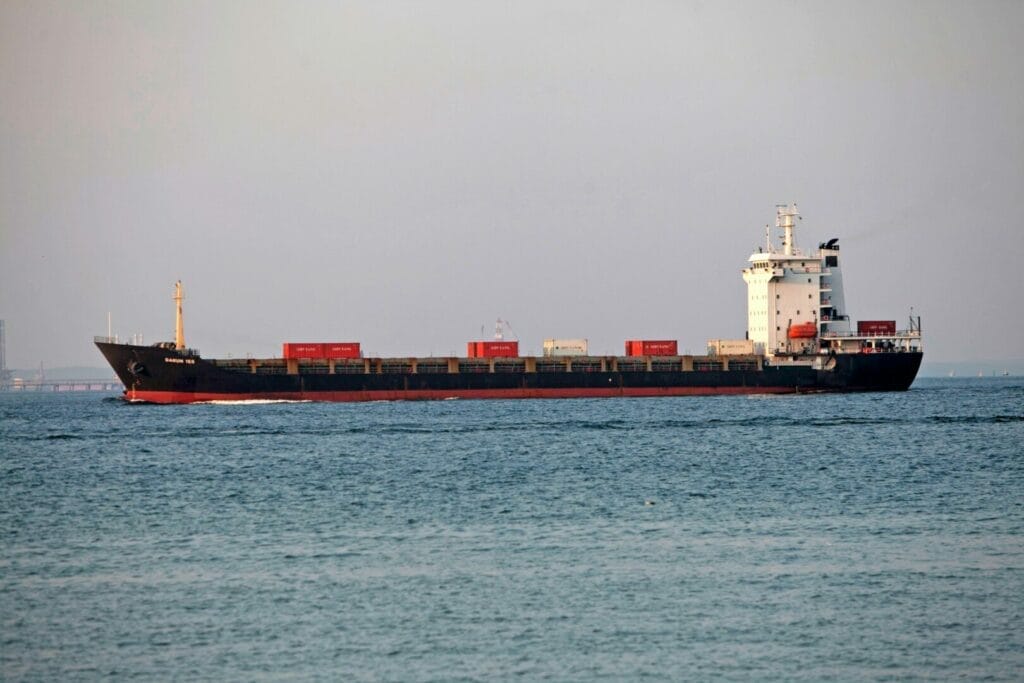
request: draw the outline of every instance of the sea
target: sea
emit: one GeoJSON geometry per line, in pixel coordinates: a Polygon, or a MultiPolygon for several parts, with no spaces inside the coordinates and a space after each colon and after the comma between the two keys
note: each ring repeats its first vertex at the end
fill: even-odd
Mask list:
{"type": "Polygon", "coordinates": [[[0,680],[396,681],[869,680],[1024,680],[1024,378],[920,379],[905,393],[641,399],[394,402],[351,404],[242,402],[168,406],[130,404],[102,393],[0,393],[0,680]]]}

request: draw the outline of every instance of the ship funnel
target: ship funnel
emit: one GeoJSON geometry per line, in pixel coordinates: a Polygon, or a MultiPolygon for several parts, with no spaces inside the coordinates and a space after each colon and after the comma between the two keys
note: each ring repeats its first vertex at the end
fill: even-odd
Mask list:
{"type": "Polygon", "coordinates": [[[173,298],[176,303],[176,321],[175,348],[179,350],[185,349],[185,344],[183,324],[183,311],[182,307],[183,295],[182,283],[179,279],[175,285],[175,294],[173,298]]]}

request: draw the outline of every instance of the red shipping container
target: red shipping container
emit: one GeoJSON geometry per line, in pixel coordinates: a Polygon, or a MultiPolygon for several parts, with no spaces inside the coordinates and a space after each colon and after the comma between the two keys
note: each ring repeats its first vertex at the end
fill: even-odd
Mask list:
{"type": "Polygon", "coordinates": [[[678,344],[676,340],[643,340],[643,355],[660,356],[674,356],[678,355],[678,344]]]}
{"type": "Polygon", "coordinates": [[[324,358],[324,344],[320,343],[283,343],[283,357],[286,359],[309,359],[324,358]]]}
{"type": "Polygon", "coordinates": [[[467,347],[467,357],[472,358],[511,357],[518,357],[518,341],[494,340],[496,341],[482,341],[468,342],[467,347]]]}
{"type": "Polygon", "coordinates": [[[482,346],[481,357],[518,357],[518,341],[503,341],[489,341],[481,342],[482,346]]]}
{"type": "Polygon", "coordinates": [[[324,350],[324,357],[331,359],[349,359],[361,357],[360,343],[356,342],[337,342],[333,343],[327,343],[323,344],[324,350]]]}
{"type": "Polygon", "coordinates": [[[675,340],[630,340],[626,342],[625,348],[627,356],[674,356],[678,355],[678,342],[675,340]]]}
{"type": "Polygon", "coordinates": [[[866,321],[858,321],[857,328],[858,335],[895,335],[896,331],[896,324],[894,320],[868,320],[866,321]]]}

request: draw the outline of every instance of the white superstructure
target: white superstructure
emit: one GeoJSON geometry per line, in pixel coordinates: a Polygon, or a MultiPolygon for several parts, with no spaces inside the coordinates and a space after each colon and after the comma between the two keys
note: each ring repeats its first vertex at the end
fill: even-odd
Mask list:
{"type": "Polygon", "coordinates": [[[754,343],[755,351],[770,356],[782,355],[851,352],[877,349],[920,349],[920,323],[911,319],[910,330],[883,335],[853,333],[844,298],[839,244],[837,237],[821,244],[812,254],[797,248],[794,237],[795,220],[800,217],[796,205],[776,205],[776,228],[782,231],[781,246],[776,247],[766,226],[766,244],[750,256],[748,267],[743,270],[743,277],[748,286],[748,314],[747,337],[754,343]]]}

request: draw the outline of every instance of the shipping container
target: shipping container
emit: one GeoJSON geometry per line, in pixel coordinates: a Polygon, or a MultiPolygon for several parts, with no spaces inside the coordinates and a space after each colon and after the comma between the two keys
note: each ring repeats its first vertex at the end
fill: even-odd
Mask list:
{"type": "Polygon", "coordinates": [[[481,342],[480,357],[488,358],[495,357],[518,357],[519,353],[518,348],[518,341],[503,341],[487,341],[481,342]]]}
{"type": "Polygon", "coordinates": [[[495,340],[493,341],[472,341],[467,343],[467,357],[472,358],[513,357],[518,357],[518,341],[495,340]]]}
{"type": "Polygon", "coordinates": [[[733,355],[750,355],[754,353],[754,344],[753,340],[745,339],[740,340],[718,339],[712,339],[708,341],[708,355],[718,356],[733,355]]]}
{"type": "Polygon", "coordinates": [[[864,336],[891,335],[895,335],[896,331],[896,322],[893,320],[869,320],[865,321],[858,321],[857,326],[857,333],[864,336]]]}
{"type": "Polygon", "coordinates": [[[577,356],[584,356],[588,355],[588,339],[545,339],[543,342],[543,356],[548,357],[577,356]]]}
{"type": "Polygon", "coordinates": [[[625,342],[625,356],[674,356],[678,355],[678,344],[676,340],[630,340],[625,342]]]}
{"type": "Polygon", "coordinates": [[[321,343],[283,343],[283,358],[288,359],[312,359],[324,357],[324,345],[321,343]]]}
{"type": "Polygon", "coordinates": [[[287,359],[348,359],[361,357],[360,346],[359,342],[333,342],[329,343],[283,343],[283,357],[287,359]]]}
{"type": "Polygon", "coordinates": [[[361,357],[360,343],[356,342],[336,342],[332,343],[327,343],[323,344],[324,350],[324,357],[331,359],[349,359],[361,357]]]}

